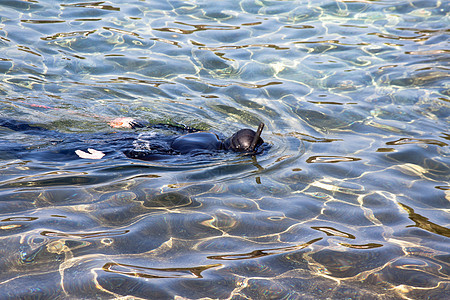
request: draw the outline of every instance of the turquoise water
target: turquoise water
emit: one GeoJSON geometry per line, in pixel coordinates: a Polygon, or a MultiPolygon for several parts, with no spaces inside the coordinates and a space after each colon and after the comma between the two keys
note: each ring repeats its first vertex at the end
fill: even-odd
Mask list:
{"type": "Polygon", "coordinates": [[[436,299],[450,298],[450,271],[449,64],[449,3],[445,1],[118,1],[1,0],[0,5],[0,118],[19,120],[61,133],[55,137],[0,128],[0,299],[111,299],[126,296],[145,299],[436,299]],[[252,157],[223,153],[201,160],[186,156],[170,161],[143,161],[128,159],[118,151],[98,160],[80,159],[72,155],[79,145],[66,140],[82,138],[85,148],[108,145],[114,135],[134,136],[146,130],[112,129],[107,123],[117,117],[130,117],[155,122],[180,123],[229,136],[238,129],[266,124],[262,137],[272,147],[264,154],[252,157]]]}

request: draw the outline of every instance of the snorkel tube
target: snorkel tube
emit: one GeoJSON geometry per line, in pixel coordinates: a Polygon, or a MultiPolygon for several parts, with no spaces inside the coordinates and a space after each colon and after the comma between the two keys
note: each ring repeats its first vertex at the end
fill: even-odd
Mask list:
{"type": "Polygon", "coordinates": [[[253,153],[255,149],[256,145],[257,145],[260,138],[262,132],[264,128],[265,124],[261,122],[259,125],[255,135],[248,150],[249,150],[250,153],[253,153]]]}

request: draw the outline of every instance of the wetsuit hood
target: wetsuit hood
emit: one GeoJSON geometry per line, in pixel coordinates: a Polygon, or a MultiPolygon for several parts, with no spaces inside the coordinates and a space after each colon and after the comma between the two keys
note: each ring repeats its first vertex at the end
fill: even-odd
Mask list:
{"type": "Polygon", "coordinates": [[[262,129],[258,128],[257,132],[251,129],[242,129],[240,130],[224,141],[224,146],[226,150],[230,149],[237,152],[254,152],[255,148],[264,142],[260,136],[262,129]]]}

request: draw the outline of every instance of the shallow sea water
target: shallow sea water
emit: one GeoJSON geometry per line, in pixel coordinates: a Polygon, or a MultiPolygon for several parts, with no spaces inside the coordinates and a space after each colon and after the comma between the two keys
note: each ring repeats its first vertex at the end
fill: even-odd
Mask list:
{"type": "Polygon", "coordinates": [[[0,9],[0,119],[21,120],[59,132],[58,136],[37,135],[0,128],[0,299],[283,299],[450,299],[450,194],[449,141],[449,1],[343,1],[150,1],[1,0],[0,9]],[[110,129],[107,121],[123,116],[155,122],[180,123],[229,136],[238,129],[266,124],[262,136],[271,148],[255,158],[223,153],[207,158],[180,157],[169,161],[142,161],[129,159],[117,151],[99,160],[80,159],[72,155],[77,147],[106,145],[118,137],[133,137],[144,131],[110,129]]]}

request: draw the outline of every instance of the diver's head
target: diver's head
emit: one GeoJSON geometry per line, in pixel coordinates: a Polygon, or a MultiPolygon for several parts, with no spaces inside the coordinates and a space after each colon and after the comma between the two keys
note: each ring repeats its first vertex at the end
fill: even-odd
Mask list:
{"type": "Polygon", "coordinates": [[[251,129],[242,129],[240,130],[224,141],[225,148],[230,149],[237,152],[245,152],[249,153],[254,152],[255,148],[264,142],[262,138],[260,138],[261,133],[265,123],[261,123],[258,128],[256,132],[251,129]]]}

